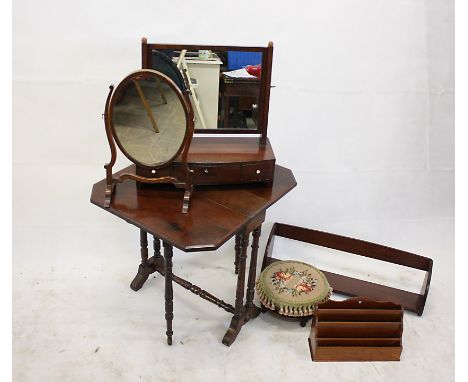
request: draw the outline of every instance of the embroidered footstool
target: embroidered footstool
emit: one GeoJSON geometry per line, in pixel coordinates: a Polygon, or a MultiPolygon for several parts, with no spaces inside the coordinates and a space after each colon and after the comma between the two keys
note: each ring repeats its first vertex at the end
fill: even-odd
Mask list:
{"type": "Polygon", "coordinates": [[[256,290],[260,298],[261,303],[266,307],[277,312],[281,315],[297,317],[308,316],[312,315],[318,303],[327,301],[332,293],[332,289],[323,273],[318,269],[306,263],[297,261],[287,260],[289,261],[278,261],[271,264],[262,271],[257,280],[256,285],[256,290]]]}

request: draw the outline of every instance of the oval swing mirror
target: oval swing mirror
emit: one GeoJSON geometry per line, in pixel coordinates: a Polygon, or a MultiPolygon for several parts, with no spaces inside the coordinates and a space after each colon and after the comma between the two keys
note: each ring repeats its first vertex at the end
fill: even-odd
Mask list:
{"type": "Polygon", "coordinates": [[[107,98],[104,116],[107,135],[112,155],[111,161],[105,165],[106,171],[106,187],[104,207],[110,206],[114,188],[116,184],[128,179],[134,180],[140,183],[172,183],[178,188],[185,188],[182,213],[187,213],[189,202],[193,191],[192,178],[192,173],[187,164],[187,156],[194,129],[193,113],[187,92],[180,89],[171,78],[160,72],[148,69],[144,69],[132,73],[123,79],[115,89],[112,85],[107,98]],[[113,177],[112,168],[116,159],[115,142],[127,158],[136,164],[135,171],[120,173],[118,177],[113,177]],[[176,158],[178,163],[171,166],[176,158]]]}
{"type": "Polygon", "coordinates": [[[148,168],[159,168],[169,164],[178,156],[193,133],[190,128],[189,118],[190,110],[184,95],[176,84],[168,76],[153,70],[140,70],[129,75],[121,81],[114,91],[110,104],[110,125],[116,142],[123,153],[133,162],[140,166],[148,168]]]}

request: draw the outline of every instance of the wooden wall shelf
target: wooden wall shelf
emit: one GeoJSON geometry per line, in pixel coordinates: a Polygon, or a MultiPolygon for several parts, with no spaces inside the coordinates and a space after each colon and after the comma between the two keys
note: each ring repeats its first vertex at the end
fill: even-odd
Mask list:
{"type": "Polygon", "coordinates": [[[317,361],[399,361],[402,349],[403,315],[404,311],[401,305],[388,302],[378,302],[362,297],[357,297],[342,301],[329,301],[325,303],[319,304],[312,322],[309,343],[312,360],[317,361]]]}
{"type": "Polygon", "coordinates": [[[326,271],[321,268],[334,292],[350,296],[366,296],[378,301],[390,301],[401,305],[406,309],[422,315],[429,290],[432,272],[433,263],[432,259],[404,251],[360,240],[315,230],[279,223],[274,223],[266,247],[262,266],[262,270],[273,262],[281,260],[273,257],[274,238],[278,236],[341,251],[352,254],[425,271],[425,277],[420,293],[411,292],[326,271]]]}

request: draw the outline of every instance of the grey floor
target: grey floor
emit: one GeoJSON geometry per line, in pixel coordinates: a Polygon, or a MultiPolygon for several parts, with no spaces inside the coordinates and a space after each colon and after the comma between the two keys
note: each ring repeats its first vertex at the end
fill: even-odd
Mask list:
{"type": "MultiPolygon", "coordinates": [[[[15,168],[13,260],[13,372],[15,381],[282,381],[316,380],[321,381],[451,381],[454,377],[454,303],[453,220],[447,219],[392,220],[349,222],[350,226],[342,226],[343,233],[355,224],[370,236],[386,238],[394,243],[401,239],[400,247],[434,258],[434,271],[431,289],[423,317],[407,312],[404,318],[403,352],[400,362],[360,363],[311,363],[307,341],[310,329],[263,314],[245,326],[232,346],[228,348],[221,341],[230,321],[231,315],[176,285],[174,289],[174,345],[166,346],[164,311],[164,282],[162,276],[152,277],[138,293],[128,288],[139,264],[139,234],[138,229],[90,204],[89,199],[92,182],[104,177],[101,166],[53,166],[36,171],[29,164],[15,168]],[[56,176],[66,169],[73,172],[77,186],[70,189],[66,182],[56,182],[56,176]],[[28,183],[44,185],[41,193],[32,193],[28,183]]],[[[234,303],[236,280],[233,267],[233,244],[232,239],[217,252],[186,254],[176,250],[174,254],[174,272],[230,303],[234,303]]],[[[417,281],[407,270],[371,269],[362,264],[347,260],[334,264],[343,272],[354,270],[365,277],[374,275],[375,280],[415,289],[417,281]]],[[[321,267],[318,253],[277,241],[278,257],[306,260],[321,267]]],[[[267,215],[260,246],[261,255],[272,223],[267,215]]]]}

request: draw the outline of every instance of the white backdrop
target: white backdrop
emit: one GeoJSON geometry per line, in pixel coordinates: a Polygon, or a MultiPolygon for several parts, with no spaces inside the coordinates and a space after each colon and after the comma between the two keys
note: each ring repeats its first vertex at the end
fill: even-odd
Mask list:
{"type": "Polygon", "coordinates": [[[136,1],[132,6],[126,1],[84,1],[77,3],[50,0],[38,3],[18,1],[14,3],[14,164],[93,164],[100,166],[109,158],[101,117],[108,86],[140,66],[140,37],[147,36],[149,41],[254,45],[274,41],[275,46],[270,111],[269,134],[279,163],[294,169],[299,186],[289,199],[275,208],[275,217],[306,225],[346,219],[453,217],[454,141],[453,120],[454,77],[453,72],[452,1],[434,0],[408,0],[310,1],[305,4],[293,2],[287,7],[261,1],[236,3],[229,7],[218,1],[184,2],[136,1]],[[305,205],[309,214],[303,214],[305,205]]]}
{"type": "MultiPolygon", "coordinates": [[[[84,0],[77,2],[50,0],[38,2],[19,0],[14,2],[13,31],[13,53],[14,283],[16,342],[21,344],[20,328],[32,319],[24,308],[34,296],[25,292],[28,285],[27,266],[50,268],[51,264],[71,264],[74,260],[65,257],[64,250],[80,256],[94,245],[105,248],[102,232],[122,240],[113,249],[134,247],[122,243],[124,237],[137,242],[137,236],[127,233],[128,227],[89,204],[90,185],[105,176],[102,166],[110,158],[101,115],[109,86],[140,66],[140,38],[146,36],[149,42],[190,43],[229,45],[266,45],[270,39],[275,43],[269,122],[269,135],[278,163],[294,170],[298,187],[268,211],[268,220],[316,228],[378,242],[441,259],[439,267],[444,270],[441,287],[449,307],[453,307],[454,130],[453,0],[339,0],[298,2],[247,1],[239,0],[228,4],[220,1],[96,1],[84,0]]],[[[33,355],[19,352],[20,345],[13,349],[18,365],[33,355]]],[[[28,373],[16,375],[26,381],[28,373]]]]}

